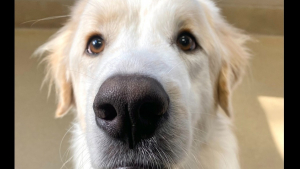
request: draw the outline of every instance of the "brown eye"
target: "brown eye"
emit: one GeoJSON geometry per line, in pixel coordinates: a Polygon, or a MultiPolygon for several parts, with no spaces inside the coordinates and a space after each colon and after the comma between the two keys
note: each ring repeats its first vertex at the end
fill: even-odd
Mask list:
{"type": "Polygon", "coordinates": [[[184,51],[190,51],[195,49],[196,47],[196,43],[194,39],[191,35],[187,33],[184,33],[179,35],[177,40],[177,44],[180,48],[181,49],[184,51]]]}
{"type": "Polygon", "coordinates": [[[95,55],[96,54],[98,54],[104,50],[105,43],[103,39],[99,36],[94,36],[91,38],[90,39],[87,46],[87,53],[95,55]]]}

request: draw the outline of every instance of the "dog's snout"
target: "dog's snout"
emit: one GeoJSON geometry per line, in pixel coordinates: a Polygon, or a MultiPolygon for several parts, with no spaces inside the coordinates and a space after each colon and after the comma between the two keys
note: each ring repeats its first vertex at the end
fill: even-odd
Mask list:
{"type": "Polygon", "coordinates": [[[167,111],[169,104],[169,98],[166,92],[158,81],[151,77],[140,75],[117,75],[107,79],[101,86],[95,98],[93,106],[96,117],[96,121],[98,126],[112,137],[125,141],[131,149],[132,149],[139,140],[149,138],[153,135],[159,123],[161,123],[167,116],[167,111]]]}

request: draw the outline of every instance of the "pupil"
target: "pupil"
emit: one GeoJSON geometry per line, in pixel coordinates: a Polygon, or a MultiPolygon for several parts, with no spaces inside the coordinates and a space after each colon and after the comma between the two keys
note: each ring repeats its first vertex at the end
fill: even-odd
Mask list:
{"type": "Polygon", "coordinates": [[[92,41],[92,43],[94,47],[95,49],[96,47],[96,49],[101,47],[102,46],[102,42],[101,39],[96,39],[92,41]]]}
{"type": "Polygon", "coordinates": [[[181,44],[184,46],[188,46],[190,42],[190,39],[185,36],[182,36],[181,40],[181,44]]]}

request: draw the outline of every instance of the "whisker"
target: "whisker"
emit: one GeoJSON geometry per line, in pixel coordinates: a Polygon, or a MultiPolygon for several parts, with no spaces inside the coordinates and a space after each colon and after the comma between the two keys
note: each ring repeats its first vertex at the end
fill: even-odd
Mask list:
{"type": "Polygon", "coordinates": [[[62,18],[69,17],[72,15],[62,15],[60,16],[56,16],[48,17],[40,19],[34,20],[26,21],[22,23],[21,24],[21,25],[26,23],[33,22],[31,25],[31,27],[36,23],[42,21],[50,20],[62,18]]]}
{"type": "Polygon", "coordinates": [[[67,131],[64,135],[60,143],[59,152],[60,157],[61,161],[62,163],[63,161],[61,153],[61,149],[62,143],[65,137],[70,131],[74,126],[74,123],[67,131]]]}
{"type": "Polygon", "coordinates": [[[172,67],[166,74],[170,73],[173,69],[179,65],[181,63],[178,63],[178,64],[172,67]]]}

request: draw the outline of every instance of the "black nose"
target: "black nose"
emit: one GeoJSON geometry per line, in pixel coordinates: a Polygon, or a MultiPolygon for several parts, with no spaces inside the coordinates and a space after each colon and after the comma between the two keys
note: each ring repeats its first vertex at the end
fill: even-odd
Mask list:
{"type": "Polygon", "coordinates": [[[154,133],[158,125],[167,117],[166,113],[169,105],[169,98],[166,92],[158,81],[151,77],[140,75],[117,75],[107,79],[101,86],[95,98],[93,107],[96,117],[96,122],[99,127],[112,137],[124,141],[128,144],[129,148],[133,148],[140,140],[150,138],[154,133]]]}

